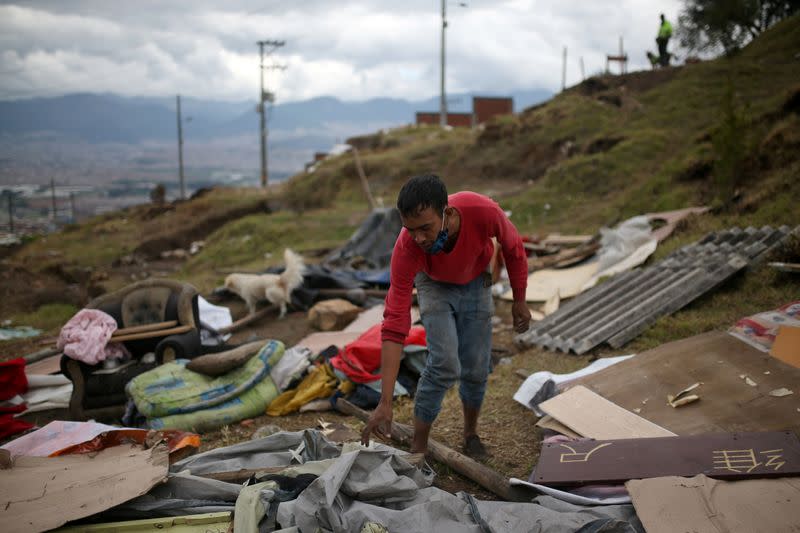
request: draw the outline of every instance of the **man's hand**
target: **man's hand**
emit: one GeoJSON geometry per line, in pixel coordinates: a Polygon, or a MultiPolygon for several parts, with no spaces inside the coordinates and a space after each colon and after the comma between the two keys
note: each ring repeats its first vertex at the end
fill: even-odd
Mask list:
{"type": "Polygon", "coordinates": [[[368,421],[361,435],[361,443],[365,446],[369,445],[370,436],[373,432],[381,438],[389,441],[391,433],[391,427],[393,416],[392,404],[380,403],[373,412],[368,421]]]}
{"type": "Polygon", "coordinates": [[[531,318],[531,313],[526,301],[514,301],[512,305],[512,315],[514,328],[517,333],[523,333],[528,330],[531,318]]]}

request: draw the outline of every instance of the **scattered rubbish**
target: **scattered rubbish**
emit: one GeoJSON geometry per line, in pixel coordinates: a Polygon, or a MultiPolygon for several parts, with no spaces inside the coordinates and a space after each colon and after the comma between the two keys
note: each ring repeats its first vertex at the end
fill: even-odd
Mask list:
{"type": "Polygon", "coordinates": [[[764,352],[770,351],[776,339],[780,326],[792,326],[800,329],[800,300],[783,305],[775,310],[760,313],[740,319],[730,328],[729,333],[733,336],[764,352]]]}
{"type": "Polygon", "coordinates": [[[692,403],[690,412],[673,408],[664,401],[649,402],[643,418],[680,435],[694,435],[711,432],[772,431],[800,428],[793,402],[768,396],[767,391],[800,381],[800,370],[784,365],[747,344],[743,343],[724,332],[710,332],[668,343],[641,353],[606,370],[581,379],[576,382],[589,387],[607,400],[628,409],[640,406],[642,397],[666,398],[667,394],[674,394],[674,383],[702,382],[702,397],[709,400],[692,403]],[[745,386],[739,372],[746,376],[762,375],[758,388],[745,386]],[[720,371],[719,359],[725,360],[726,368],[739,369],[737,373],[720,371]],[[763,375],[764,369],[771,369],[770,375],[763,375]]]}
{"type": "Polygon", "coordinates": [[[310,325],[315,328],[322,331],[342,330],[346,326],[352,322],[361,313],[362,309],[347,300],[335,298],[318,302],[308,311],[308,320],[310,325]]]}
{"type": "Polygon", "coordinates": [[[753,479],[730,481],[711,479],[702,474],[690,478],[673,476],[629,481],[625,484],[640,520],[648,533],[672,533],[678,531],[714,532],[719,531],[790,531],[794,524],[800,523],[800,507],[796,504],[800,496],[800,488],[793,478],[767,479],[753,479]]]}
{"type": "Polygon", "coordinates": [[[654,213],[649,213],[645,215],[652,226],[658,222],[666,222],[663,226],[654,229],[652,235],[659,243],[669,237],[679,222],[691,215],[702,214],[708,211],[709,207],[690,207],[684,209],[654,213]]]}
{"type": "Polygon", "coordinates": [[[700,386],[701,382],[697,382],[674,395],[668,395],[667,398],[668,404],[674,408],[682,406],[699,400],[701,398],[695,394],[690,394],[688,393],[700,386]]]}
{"type": "Polygon", "coordinates": [[[767,264],[773,268],[779,271],[789,273],[793,273],[795,274],[800,273],[800,263],[771,262],[767,264]]]}
{"type": "Polygon", "coordinates": [[[630,480],[669,476],[689,477],[702,473],[718,479],[734,479],[800,475],[800,439],[791,431],[774,432],[732,433],[663,437],[589,440],[542,444],[540,460],[536,465],[534,482],[550,485],[572,485],[592,483],[616,483],[630,480]]]}
{"type": "Polygon", "coordinates": [[[132,400],[138,412],[147,418],[147,426],[153,429],[169,428],[200,431],[207,431],[244,419],[261,415],[272,400],[278,396],[278,390],[270,375],[271,368],[278,363],[285,350],[281,342],[272,340],[266,343],[259,352],[242,365],[215,378],[189,370],[186,366],[187,360],[179,360],[164,364],[135,377],[126,385],[126,393],[132,400]]]}
{"type": "Polygon", "coordinates": [[[540,371],[530,375],[521,376],[527,379],[514,394],[513,399],[524,406],[532,410],[540,417],[544,414],[538,408],[538,404],[548,399],[556,394],[555,387],[552,387],[552,394],[542,393],[547,382],[551,381],[556,385],[563,384],[605,369],[633,357],[632,355],[619,356],[599,359],[584,368],[569,374],[554,374],[548,371],[540,371]]]}
{"type": "Polygon", "coordinates": [[[775,397],[782,397],[790,395],[794,394],[793,393],[793,391],[788,389],[784,387],[784,388],[775,389],[769,392],[769,395],[775,397]]]}
{"type": "Polygon", "coordinates": [[[267,424],[257,428],[252,437],[252,440],[255,440],[264,438],[284,430],[280,427],[273,424],[267,424]]]}
{"type": "MultiPolygon", "coordinates": [[[[767,226],[761,229],[749,228],[743,230],[736,228],[708,235],[696,243],[681,248],[652,266],[623,273],[580,295],[560,307],[558,311],[531,326],[528,331],[515,337],[522,346],[538,346],[582,355],[604,341],[616,349],[637,336],[660,316],[669,315],[719,285],[793,232],[788,226],[774,229],[767,226]]],[[[554,289],[552,284],[545,298],[551,296],[554,289]]]]}
{"type": "Polygon", "coordinates": [[[69,521],[93,515],[145,493],[167,477],[168,461],[167,447],[163,446],[142,450],[136,446],[120,445],[99,451],[95,454],[76,454],[57,457],[18,457],[10,469],[0,470],[0,500],[6,504],[0,515],[3,519],[5,531],[14,532],[43,531],[58,527],[69,521]]]}
{"type": "Polygon", "coordinates": [[[79,453],[89,453],[126,443],[134,443],[151,445],[164,441],[172,457],[184,455],[200,447],[200,438],[197,434],[174,430],[150,431],[143,429],[112,426],[94,422],[60,421],[56,420],[49,423],[42,428],[24,435],[2,446],[2,449],[8,450],[12,456],[49,457],[79,453]]]}
{"type": "Polygon", "coordinates": [[[560,295],[557,289],[556,291],[545,303],[542,311],[545,317],[557,311],[559,307],[560,301],[560,295]]]}
{"type": "Polygon", "coordinates": [[[539,405],[540,409],[582,436],[594,439],[624,439],[629,438],[674,436],[675,434],[618,406],[583,386],[578,385],[539,405]]]}
{"type": "Polygon", "coordinates": [[[741,376],[744,380],[746,384],[752,387],[756,387],[757,385],[758,384],[754,381],[748,376],[744,375],[745,376],[741,376]]]}
{"type": "Polygon", "coordinates": [[[34,337],[40,335],[43,331],[29,326],[17,326],[15,327],[6,327],[0,328],[0,341],[23,338],[34,337]]]}
{"type": "Polygon", "coordinates": [[[800,327],[787,325],[780,325],[770,352],[770,355],[796,368],[800,368],[800,327]]]}

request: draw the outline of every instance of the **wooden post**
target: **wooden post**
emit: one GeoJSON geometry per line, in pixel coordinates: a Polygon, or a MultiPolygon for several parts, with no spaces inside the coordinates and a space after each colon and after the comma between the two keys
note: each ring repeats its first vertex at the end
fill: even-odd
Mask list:
{"type": "Polygon", "coordinates": [[[218,329],[217,332],[221,334],[225,334],[234,332],[246,326],[263,318],[268,314],[278,309],[278,305],[270,305],[237,321],[226,327],[218,329]]]}
{"type": "MultiPolygon", "coordinates": [[[[444,464],[499,496],[506,501],[531,501],[531,497],[521,487],[512,487],[506,478],[490,468],[462,454],[443,445],[430,438],[428,445],[428,455],[433,459],[444,464]]],[[[344,414],[355,416],[363,421],[368,421],[370,414],[340,397],[336,403],[336,409],[344,414]]],[[[391,437],[398,442],[407,442],[413,437],[413,430],[410,426],[393,422],[391,429],[391,437]]]]}
{"type": "Polygon", "coordinates": [[[358,149],[353,145],[352,150],[354,155],[356,167],[358,172],[363,190],[371,211],[376,208],[376,204],[374,199],[371,193],[370,188],[365,175],[360,158],[358,149]]]}

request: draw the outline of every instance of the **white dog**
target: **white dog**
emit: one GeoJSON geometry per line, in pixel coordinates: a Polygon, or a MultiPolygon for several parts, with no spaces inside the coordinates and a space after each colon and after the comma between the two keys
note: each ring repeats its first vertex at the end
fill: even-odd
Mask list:
{"type": "Polygon", "coordinates": [[[280,306],[280,319],[286,315],[287,305],[291,300],[291,292],[303,284],[303,275],[305,268],[303,258],[288,248],[284,252],[284,258],[286,267],[283,273],[279,275],[275,274],[231,274],[226,277],[225,287],[238,295],[246,301],[250,315],[255,312],[257,302],[264,299],[273,304],[280,306]]]}

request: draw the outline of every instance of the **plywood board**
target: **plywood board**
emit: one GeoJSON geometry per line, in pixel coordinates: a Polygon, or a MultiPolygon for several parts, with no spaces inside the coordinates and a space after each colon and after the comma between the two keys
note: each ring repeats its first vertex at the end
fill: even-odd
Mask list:
{"type": "Polygon", "coordinates": [[[800,475],[800,440],[792,431],[778,432],[708,434],[692,436],[632,439],[592,440],[543,444],[533,482],[550,485],[579,485],[595,483],[618,483],[633,479],[641,479],[673,475],[691,476],[703,473],[715,478],[732,479],[793,476],[800,475]]]}
{"type": "Polygon", "coordinates": [[[640,416],[679,435],[756,431],[776,431],[792,429],[800,433],[800,393],[782,397],[771,397],[768,392],[784,387],[795,390],[800,382],[800,370],[786,364],[723,332],[711,332],[666,344],[639,354],[635,357],[576,381],[625,409],[631,410],[638,409],[640,416]],[[673,394],[698,381],[702,385],[693,391],[701,400],[676,409],[666,404],[667,395],[673,394]],[[757,386],[749,386],[741,376],[748,376],[757,386]]]}
{"type": "Polygon", "coordinates": [[[353,332],[337,331],[335,332],[317,332],[309,335],[297,343],[298,346],[303,346],[311,350],[312,353],[316,354],[332,345],[342,348],[347,344],[357,339],[364,332],[353,332]]]}
{"type": "MultiPolygon", "coordinates": [[[[341,331],[346,332],[365,332],[373,326],[382,322],[385,306],[381,304],[372,307],[364,311],[350,324],[341,331]]],[[[417,323],[420,319],[419,307],[413,306],[410,311],[411,315],[411,325],[417,323]]]]}
{"type": "Polygon", "coordinates": [[[663,437],[674,436],[675,434],[622,408],[583,386],[578,385],[571,388],[563,393],[540,404],[540,409],[580,435],[596,439],[613,439],[663,437]]]}
{"type": "Polygon", "coordinates": [[[562,424],[549,415],[545,415],[538,420],[535,425],[542,428],[551,430],[566,436],[576,438],[581,437],[579,435],[566,426],[562,424]]]}
{"type": "Polygon", "coordinates": [[[681,477],[665,477],[643,480],[633,480],[625,483],[637,514],[648,533],[671,533],[679,531],[690,531],[696,533],[718,533],[722,531],[768,531],[772,533],[783,533],[796,532],[800,523],[800,478],[787,478],[763,480],[720,481],[701,475],[688,479],[681,477]]]}
{"type": "Polygon", "coordinates": [[[786,326],[780,326],[774,342],[770,352],[772,356],[796,368],[800,368],[800,327],[786,326]]]}
{"type": "MultiPolygon", "coordinates": [[[[528,277],[526,293],[526,301],[533,302],[545,302],[558,292],[560,298],[569,298],[575,296],[581,292],[584,285],[597,273],[599,263],[591,262],[570,268],[558,269],[545,269],[536,271],[528,277]]],[[[501,297],[506,300],[513,300],[513,292],[509,290],[501,297]]]]}
{"type": "Polygon", "coordinates": [[[162,446],[145,450],[132,446],[122,445],[106,449],[94,454],[77,454],[51,458],[35,457],[20,457],[16,459],[12,468],[0,471],[0,520],[4,524],[3,530],[9,532],[28,532],[49,530],[67,522],[95,514],[148,492],[153,486],[166,478],[168,467],[168,452],[166,447],[162,446]]]}
{"type": "Polygon", "coordinates": [[[381,304],[372,307],[360,313],[350,324],[345,327],[343,331],[348,332],[364,332],[374,325],[382,322],[385,306],[381,304]]]}
{"type": "Polygon", "coordinates": [[[25,369],[26,374],[33,375],[48,375],[58,373],[60,372],[60,367],[61,353],[30,364],[26,364],[25,369]]]}

